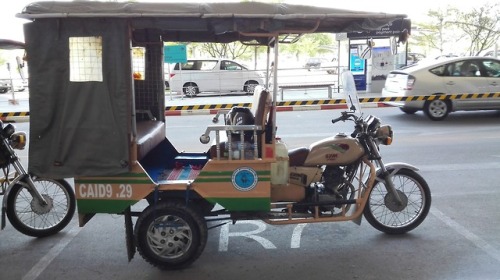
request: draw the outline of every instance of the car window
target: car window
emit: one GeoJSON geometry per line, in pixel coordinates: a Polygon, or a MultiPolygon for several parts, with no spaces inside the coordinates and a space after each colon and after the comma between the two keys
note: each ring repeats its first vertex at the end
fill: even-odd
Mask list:
{"type": "MultiPolygon", "coordinates": [[[[195,61],[187,61],[186,63],[182,63],[182,69],[185,70],[197,70],[199,69],[195,69],[196,65],[195,61]]],[[[179,64],[180,63],[177,63],[174,68],[174,70],[178,70],[180,69],[179,64]]]]}
{"type": "MultiPolygon", "coordinates": [[[[214,69],[217,64],[217,60],[190,60],[185,63],[182,63],[182,69],[185,70],[210,70],[214,69]]],[[[179,70],[179,64],[177,63],[174,68],[174,70],[179,70]]]]}
{"type": "Polygon", "coordinates": [[[478,61],[470,60],[466,60],[464,61],[459,61],[450,63],[443,65],[430,69],[430,73],[431,72],[436,75],[440,76],[469,77],[477,77],[482,76],[480,71],[481,67],[478,61]]]}
{"type": "Polygon", "coordinates": [[[470,77],[481,76],[479,69],[480,69],[477,63],[477,61],[463,61],[461,65],[460,66],[460,76],[466,77],[470,77]]]}
{"type": "Polygon", "coordinates": [[[445,74],[445,70],[447,65],[442,65],[437,67],[436,67],[429,70],[432,73],[438,76],[446,76],[445,74]]]}
{"type": "Polygon", "coordinates": [[[485,76],[490,77],[500,77],[500,62],[495,61],[491,60],[483,60],[482,63],[485,72],[485,76]]]}
{"type": "Polygon", "coordinates": [[[245,69],[244,67],[234,62],[230,61],[221,61],[220,69],[223,70],[241,70],[245,69]]]}

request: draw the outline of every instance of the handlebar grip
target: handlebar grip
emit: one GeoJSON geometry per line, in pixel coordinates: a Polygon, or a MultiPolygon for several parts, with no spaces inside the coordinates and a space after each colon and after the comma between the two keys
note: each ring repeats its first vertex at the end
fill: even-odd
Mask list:
{"type": "Polygon", "coordinates": [[[336,123],[336,122],[345,120],[344,116],[340,116],[340,117],[333,119],[332,118],[332,123],[336,123]]]}

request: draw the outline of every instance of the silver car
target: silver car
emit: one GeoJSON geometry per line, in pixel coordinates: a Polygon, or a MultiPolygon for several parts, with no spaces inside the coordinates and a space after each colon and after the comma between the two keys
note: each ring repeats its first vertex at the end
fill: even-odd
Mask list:
{"type": "MultiPolygon", "coordinates": [[[[391,71],[386,80],[382,93],[382,97],[393,97],[421,95],[432,95],[474,93],[487,93],[500,92],[500,60],[489,57],[454,57],[437,61],[433,60],[422,61],[404,68],[391,71]]],[[[434,100],[422,101],[388,102],[393,105],[399,106],[402,111],[409,114],[422,110],[431,120],[443,120],[450,112],[464,110],[500,110],[500,98],[471,98],[469,99],[434,100]]]]}

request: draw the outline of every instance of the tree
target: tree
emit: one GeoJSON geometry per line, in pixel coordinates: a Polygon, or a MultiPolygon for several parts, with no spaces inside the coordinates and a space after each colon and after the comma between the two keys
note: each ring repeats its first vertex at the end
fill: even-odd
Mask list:
{"type": "Polygon", "coordinates": [[[306,34],[301,37],[298,41],[292,44],[284,44],[280,45],[280,52],[289,53],[294,55],[298,60],[301,54],[305,54],[309,56],[316,56],[317,53],[328,52],[328,50],[324,48],[321,48],[321,46],[326,46],[333,45],[333,38],[331,34],[325,33],[316,33],[312,34],[306,34]]]}
{"type": "Polygon", "coordinates": [[[458,41],[461,36],[451,36],[457,32],[453,30],[454,26],[451,22],[455,20],[455,16],[457,12],[456,8],[449,6],[445,9],[429,10],[427,14],[429,18],[429,22],[421,23],[417,24],[418,28],[415,33],[410,39],[416,45],[429,49],[437,49],[441,55],[446,49],[446,43],[452,41],[458,41]]]}
{"type": "Polygon", "coordinates": [[[211,57],[218,58],[239,59],[246,60],[250,59],[254,53],[246,50],[254,50],[249,45],[245,45],[239,42],[233,42],[231,43],[202,43],[201,46],[202,51],[209,54],[211,57]]]}
{"type": "Polygon", "coordinates": [[[481,52],[490,48],[496,44],[500,37],[500,18],[498,15],[500,12],[500,6],[499,2],[494,4],[486,4],[485,6],[478,8],[474,8],[469,12],[457,12],[457,18],[454,24],[463,31],[463,33],[467,36],[469,43],[468,51],[469,55],[479,55],[481,52]]]}

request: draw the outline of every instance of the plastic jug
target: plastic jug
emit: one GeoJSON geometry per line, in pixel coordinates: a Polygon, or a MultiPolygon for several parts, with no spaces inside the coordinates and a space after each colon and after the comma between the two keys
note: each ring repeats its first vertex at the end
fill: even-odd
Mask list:
{"type": "Polygon", "coordinates": [[[271,183],[274,185],[285,185],[288,183],[289,173],[289,165],[288,150],[286,144],[282,142],[280,138],[276,138],[275,146],[276,162],[271,164],[271,183]]]}

